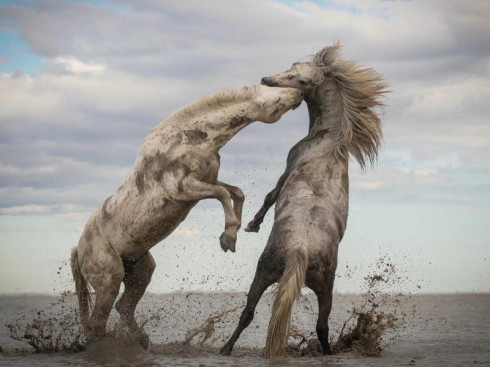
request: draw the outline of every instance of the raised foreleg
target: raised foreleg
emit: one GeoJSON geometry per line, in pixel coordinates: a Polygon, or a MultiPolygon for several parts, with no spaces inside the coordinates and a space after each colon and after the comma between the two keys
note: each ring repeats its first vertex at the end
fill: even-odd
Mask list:
{"type": "Polygon", "coordinates": [[[263,221],[265,216],[270,208],[275,204],[285,182],[287,177],[286,171],[279,179],[274,189],[266,195],[263,205],[257,213],[252,221],[251,220],[245,230],[247,232],[259,232],[260,226],[263,221]]]}
{"type": "Polygon", "coordinates": [[[231,202],[231,194],[224,186],[217,184],[211,184],[203,182],[191,177],[187,177],[182,182],[180,186],[181,190],[173,195],[175,200],[182,201],[199,201],[205,199],[213,198],[219,200],[223,207],[225,215],[225,230],[220,237],[220,243],[222,248],[225,252],[229,250],[235,253],[235,247],[239,221],[236,215],[231,202]]]}
{"type": "Polygon", "coordinates": [[[230,185],[219,181],[217,181],[217,185],[218,185],[222,186],[228,190],[230,194],[233,201],[233,208],[236,216],[238,220],[238,229],[242,228],[241,227],[242,217],[243,202],[244,204],[245,197],[241,189],[235,186],[230,185]]]}

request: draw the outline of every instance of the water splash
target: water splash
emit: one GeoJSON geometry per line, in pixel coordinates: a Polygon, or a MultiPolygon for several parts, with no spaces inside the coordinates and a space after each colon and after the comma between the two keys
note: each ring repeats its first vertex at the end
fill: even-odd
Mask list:
{"type": "MultiPolygon", "coordinates": [[[[411,313],[406,313],[406,306],[412,296],[411,294],[393,293],[393,290],[398,288],[408,280],[392,261],[388,254],[378,259],[373,269],[364,279],[363,290],[360,304],[354,305],[347,319],[343,322],[337,337],[331,337],[330,344],[334,355],[343,354],[351,352],[366,356],[379,356],[391,344],[401,336],[400,332],[405,329],[408,321],[415,316],[417,310],[415,304],[411,309],[411,313]]],[[[290,336],[293,341],[288,348],[289,354],[295,356],[315,356],[323,354],[321,345],[312,332],[308,335],[304,335],[294,324],[291,329],[290,336]]],[[[347,267],[349,277],[355,273],[347,267]]]]}
{"type": "MultiPolygon", "coordinates": [[[[70,292],[64,292],[56,303],[51,304],[50,310],[34,310],[36,316],[29,321],[24,315],[13,323],[6,325],[12,339],[29,344],[35,349],[36,353],[72,353],[87,350],[88,344],[81,325],[76,303],[69,300],[75,296],[70,292]]],[[[160,321],[160,317],[157,313],[142,316],[139,329],[132,332],[119,321],[110,320],[108,325],[107,338],[103,337],[101,341],[93,344],[103,345],[108,343],[120,346],[122,348],[133,346],[147,348],[149,344],[149,338],[144,329],[149,323],[160,321]]]]}
{"type": "Polygon", "coordinates": [[[64,292],[56,304],[51,307],[56,307],[61,309],[57,316],[49,315],[43,310],[36,310],[36,317],[29,322],[23,317],[12,324],[6,325],[9,330],[11,338],[28,344],[35,348],[37,353],[74,352],[85,350],[86,342],[79,320],[76,308],[72,307],[66,306],[66,299],[70,296],[69,292],[64,292]]]}
{"type": "MultiPolygon", "coordinates": [[[[215,331],[215,324],[219,322],[223,322],[223,318],[227,315],[237,310],[245,307],[245,303],[232,309],[227,310],[213,316],[208,317],[205,322],[197,327],[188,331],[185,337],[184,345],[190,345],[192,340],[200,334],[204,335],[198,343],[201,346],[209,339],[214,335],[215,331]]],[[[217,337],[211,340],[211,344],[220,339],[221,338],[217,337]]]]}
{"type": "MultiPolygon", "coordinates": [[[[239,312],[243,307],[244,294],[172,294],[161,296],[147,296],[147,302],[141,305],[138,315],[139,324],[148,329],[155,345],[150,346],[149,351],[158,355],[160,350],[167,352],[178,352],[184,355],[201,352],[212,353],[210,349],[222,346],[217,344],[224,343],[236,324],[239,312]],[[192,314],[194,318],[204,315],[201,325],[188,318],[192,314]]],[[[385,256],[369,267],[371,271],[365,276],[362,295],[351,295],[347,298],[352,305],[344,303],[340,310],[335,304],[331,328],[335,337],[331,340],[331,345],[335,353],[345,355],[351,352],[361,355],[378,355],[397,338],[397,331],[403,330],[404,324],[412,315],[407,305],[412,294],[395,294],[394,290],[399,289],[400,283],[409,281],[389,257],[385,256]]],[[[25,316],[15,324],[9,325],[12,338],[31,344],[38,352],[53,352],[68,353],[86,349],[86,343],[79,321],[75,296],[69,292],[65,292],[61,300],[42,311],[37,309],[35,318],[25,316]]],[[[300,307],[293,319],[291,341],[288,351],[291,356],[318,356],[322,354],[321,346],[316,338],[315,327],[311,325],[307,327],[307,332],[293,325],[312,324],[317,316],[313,293],[300,298],[300,307]]],[[[118,323],[119,317],[110,317],[108,329],[116,341],[123,345],[141,344],[134,333],[130,333],[118,323]]],[[[264,337],[270,314],[271,295],[267,294],[263,296],[262,306],[253,335],[260,339],[264,337]]],[[[254,348],[254,353],[259,353],[263,346],[257,338],[257,344],[248,348],[254,348]]],[[[361,270],[352,268],[351,277],[358,277],[361,270]]],[[[342,300],[342,294],[337,294],[335,300],[342,300]]]]}

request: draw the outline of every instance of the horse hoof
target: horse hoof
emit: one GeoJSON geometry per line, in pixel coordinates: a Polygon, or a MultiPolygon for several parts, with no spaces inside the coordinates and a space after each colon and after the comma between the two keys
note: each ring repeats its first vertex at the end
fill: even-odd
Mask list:
{"type": "Polygon", "coordinates": [[[116,339],[114,335],[108,332],[104,332],[103,334],[97,336],[92,339],[91,338],[91,342],[97,342],[101,341],[114,340],[116,339]]]}
{"type": "Polygon", "coordinates": [[[256,225],[253,221],[249,223],[245,229],[245,232],[253,232],[258,233],[260,229],[260,225],[256,225]]]}
{"type": "Polygon", "coordinates": [[[219,355],[226,356],[230,356],[231,354],[231,349],[224,347],[220,350],[219,355]]]}
{"type": "Polygon", "coordinates": [[[236,252],[235,251],[236,238],[234,238],[229,235],[225,232],[223,232],[223,233],[220,237],[220,244],[222,249],[226,252],[229,250],[232,252],[236,252]]]}
{"type": "Polygon", "coordinates": [[[149,334],[144,333],[139,336],[137,341],[140,346],[144,349],[147,350],[150,344],[150,339],[148,335],[149,334]]]}
{"type": "Polygon", "coordinates": [[[113,349],[117,347],[117,343],[116,340],[113,335],[106,333],[102,335],[94,338],[95,339],[90,340],[87,346],[87,350],[96,353],[100,351],[109,350],[113,349]]]}

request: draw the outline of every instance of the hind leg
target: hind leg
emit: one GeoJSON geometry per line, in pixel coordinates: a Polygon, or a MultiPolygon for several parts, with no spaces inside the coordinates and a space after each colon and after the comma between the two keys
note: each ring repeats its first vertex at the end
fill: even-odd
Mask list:
{"type": "Polygon", "coordinates": [[[82,243],[79,247],[79,254],[82,274],[95,291],[95,304],[88,322],[88,335],[86,335],[88,340],[95,340],[106,333],[106,326],[108,318],[115,300],[119,292],[124,273],[122,261],[112,248],[101,239],[94,235],[90,243],[82,243]]]}
{"type": "MultiPolygon", "coordinates": [[[[125,287],[123,294],[116,304],[115,307],[119,313],[124,324],[128,327],[131,332],[135,332],[139,329],[134,316],[135,310],[138,303],[143,296],[151,280],[156,264],[149,251],[141,256],[138,260],[130,262],[128,261],[123,261],[125,274],[123,280],[125,287]]],[[[142,346],[147,347],[149,341],[147,335],[143,334],[140,342],[142,346]]]]}
{"type": "Polygon", "coordinates": [[[332,306],[333,294],[333,284],[329,284],[326,288],[318,290],[314,290],[318,300],[319,310],[319,314],[317,323],[316,328],[318,339],[322,347],[323,353],[324,355],[328,355],[333,354],[328,340],[329,327],[328,326],[328,321],[332,306]]]}
{"type": "Polygon", "coordinates": [[[265,268],[258,268],[248,294],[246,306],[241,315],[238,326],[228,341],[223,347],[220,352],[221,355],[230,355],[234,345],[245,328],[247,328],[252,321],[254,317],[255,308],[260,299],[267,288],[280,278],[265,268]]]}

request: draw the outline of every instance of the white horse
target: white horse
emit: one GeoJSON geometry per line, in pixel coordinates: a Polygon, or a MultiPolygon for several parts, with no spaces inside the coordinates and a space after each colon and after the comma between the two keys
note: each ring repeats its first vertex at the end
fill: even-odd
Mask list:
{"type": "MultiPolygon", "coordinates": [[[[286,88],[274,88],[257,85],[222,91],[205,97],[177,111],[166,120],[153,128],[142,144],[132,170],[121,187],[101,204],[88,220],[78,244],[72,251],[71,265],[79,302],[81,321],[88,340],[94,340],[105,334],[107,319],[123,282],[125,286],[124,292],[115,307],[131,331],[139,329],[133,316],[136,306],[146,290],[155,267],[155,263],[149,251],[155,245],[171,234],[200,200],[212,198],[220,201],[225,211],[225,230],[220,238],[222,250],[234,252],[237,232],[241,225],[242,208],[244,196],[240,189],[217,180],[220,163],[219,151],[234,135],[254,121],[274,123],[287,111],[298,106],[302,102],[303,94],[298,89],[286,88]],[[95,289],[95,304],[89,318],[90,295],[87,283],[95,289]]],[[[142,343],[148,343],[147,336],[143,335],[142,343]]]]}
{"type": "Polygon", "coordinates": [[[328,320],[332,304],[332,294],[337,262],[338,247],[347,226],[349,189],[348,168],[349,152],[364,168],[366,160],[373,162],[376,158],[382,135],[381,123],[376,110],[381,107],[380,96],[386,92],[386,86],[374,70],[360,67],[355,62],[342,60],[338,55],[339,44],[320,50],[310,62],[296,63],[288,70],[280,74],[262,79],[262,83],[270,86],[298,88],[304,92],[310,118],[309,134],[289,151],[286,170],[279,180],[275,189],[267,195],[263,206],[245,231],[257,232],[269,208],[277,202],[275,209],[275,221],[266,246],[258,262],[256,273],[248,294],[247,304],[234,333],[222,349],[220,354],[229,355],[240,334],[252,321],[255,308],[263,293],[272,283],[279,282],[267,337],[265,357],[269,358],[284,355],[288,339],[292,305],[304,284],[314,291],[318,299],[319,313],[316,329],[324,354],[331,354],[328,338],[328,320]]]}

